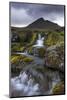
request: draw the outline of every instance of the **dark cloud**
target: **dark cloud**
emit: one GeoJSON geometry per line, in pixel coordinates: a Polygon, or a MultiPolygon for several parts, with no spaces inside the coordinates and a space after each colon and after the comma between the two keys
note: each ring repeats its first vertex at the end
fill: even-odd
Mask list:
{"type": "Polygon", "coordinates": [[[17,25],[27,25],[33,21],[41,17],[45,18],[44,19],[57,22],[58,24],[62,24],[58,22],[64,22],[64,6],[62,5],[52,5],[38,4],[32,4],[20,3],[12,2],[11,5],[11,24],[14,25],[12,24],[17,25]]]}

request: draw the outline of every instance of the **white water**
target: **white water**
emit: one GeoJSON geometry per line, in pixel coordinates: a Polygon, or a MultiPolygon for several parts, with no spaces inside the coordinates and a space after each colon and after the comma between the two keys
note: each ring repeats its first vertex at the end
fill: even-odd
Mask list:
{"type": "MultiPolygon", "coordinates": [[[[16,96],[26,96],[39,95],[41,94],[40,87],[40,85],[34,81],[33,77],[30,75],[29,75],[24,71],[25,72],[21,72],[20,75],[11,79],[11,93],[16,95],[15,96],[15,98],[18,91],[18,95],[16,96]]],[[[57,72],[56,72],[51,75],[53,76],[52,80],[52,86],[50,82],[49,83],[50,89],[48,91],[44,91],[44,94],[52,94],[52,91],[55,85],[60,82],[60,78],[57,72]],[[52,75],[54,74],[54,76],[52,75]]],[[[36,76],[37,76],[37,75],[36,74],[36,76]]],[[[42,77],[41,78],[42,80],[42,77]]]]}
{"type": "Polygon", "coordinates": [[[19,54],[27,56],[28,54],[27,50],[23,52],[18,52],[15,54],[19,54]]]}
{"type": "Polygon", "coordinates": [[[29,78],[27,74],[24,72],[17,77],[11,79],[11,90],[12,94],[15,93],[16,95],[16,92],[22,93],[19,95],[25,96],[23,95],[30,96],[39,94],[39,84],[34,82],[34,81],[31,77],[29,78]]]}
{"type": "Polygon", "coordinates": [[[41,34],[38,34],[38,38],[35,45],[32,46],[35,47],[43,47],[44,46],[43,43],[44,37],[41,37],[41,34]]]}

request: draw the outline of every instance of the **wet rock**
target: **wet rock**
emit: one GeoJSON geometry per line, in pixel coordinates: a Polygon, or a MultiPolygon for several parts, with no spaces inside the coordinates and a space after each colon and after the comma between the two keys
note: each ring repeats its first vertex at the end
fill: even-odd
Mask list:
{"type": "Polygon", "coordinates": [[[45,65],[50,68],[57,69],[60,71],[64,72],[64,46],[62,45],[53,45],[55,46],[51,46],[48,48],[47,49],[45,56],[45,65]]]}
{"type": "Polygon", "coordinates": [[[32,56],[37,56],[41,58],[43,58],[45,54],[46,48],[44,47],[34,47],[30,50],[30,54],[34,55],[32,56]]]}

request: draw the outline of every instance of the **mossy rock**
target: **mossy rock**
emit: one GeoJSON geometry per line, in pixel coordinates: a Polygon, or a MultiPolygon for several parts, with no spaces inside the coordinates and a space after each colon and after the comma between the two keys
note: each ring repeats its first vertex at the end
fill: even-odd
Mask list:
{"type": "Polygon", "coordinates": [[[12,43],[11,48],[12,53],[13,52],[18,51],[24,51],[25,47],[23,46],[19,43],[12,43]]]}
{"type": "Polygon", "coordinates": [[[17,55],[19,54],[15,55],[12,55],[11,58],[11,64],[16,64],[17,63],[24,62],[29,63],[33,61],[33,58],[24,56],[25,55],[19,55],[21,54],[17,55]]]}
{"type": "Polygon", "coordinates": [[[50,53],[49,53],[48,57],[48,61],[50,64],[50,66],[56,66],[57,67],[59,65],[60,61],[59,56],[54,52],[55,53],[52,52],[50,53]]]}
{"type": "Polygon", "coordinates": [[[45,42],[46,45],[49,46],[56,45],[56,44],[61,42],[64,41],[64,36],[61,36],[61,34],[57,32],[53,32],[49,34],[48,35],[48,36],[45,42]]]}
{"type": "Polygon", "coordinates": [[[22,42],[24,46],[27,45],[25,46],[29,46],[33,45],[37,37],[37,34],[31,31],[27,31],[22,34],[23,35],[20,34],[21,41],[19,42],[22,42]]]}
{"type": "Polygon", "coordinates": [[[22,51],[23,52],[25,48],[26,47],[21,47],[20,46],[19,51],[22,51]]]}
{"type": "Polygon", "coordinates": [[[28,50],[29,54],[33,54],[33,47],[32,46],[28,48],[28,50]]]}
{"type": "Polygon", "coordinates": [[[62,44],[56,44],[58,45],[51,46],[47,48],[47,51],[45,57],[45,62],[46,66],[50,67],[51,68],[57,69],[61,71],[64,71],[64,45],[62,44]]]}
{"type": "Polygon", "coordinates": [[[20,61],[24,61],[22,60],[26,57],[25,56],[19,55],[12,55],[11,58],[11,64],[19,63],[20,61]]]}
{"type": "Polygon", "coordinates": [[[38,49],[39,57],[43,57],[42,58],[45,56],[45,52],[46,52],[45,48],[40,48],[38,49]]]}
{"type": "Polygon", "coordinates": [[[64,94],[64,90],[65,92],[64,87],[64,82],[59,82],[61,83],[56,84],[54,88],[53,89],[53,94],[64,94]]]}
{"type": "Polygon", "coordinates": [[[37,37],[37,34],[33,33],[33,36],[32,36],[30,44],[33,45],[37,37]]]}
{"type": "Polygon", "coordinates": [[[59,55],[60,56],[64,56],[64,43],[61,43],[60,45],[56,47],[56,50],[59,55]]]}
{"type": "Polygon", "coordinates": [[[23,70],[23,69],[26,65],[31,63],[33,60],[32,58],[24,56],[25,55],[21,55],[17,54],[18,55],[12,55],[11,58],[11,76],[13,77],[17,75],[19,75],[20,71],[23,70]]]}
{"type": "Polygon", "coordinates": [[[59,59],[59,57],[55,51],[52,51],[48,53],[45,59],[46,65],[50,67],[54,67],[52,68],[56,67],[56,68],[60,65],[58,64],[62,61],[59,59]]]}
{"type": "Polygon", "coordinates": [[[24,62],[29,63],[33,61],[33,59],[29,57],[25,57],[23,60],[24,62]]]}

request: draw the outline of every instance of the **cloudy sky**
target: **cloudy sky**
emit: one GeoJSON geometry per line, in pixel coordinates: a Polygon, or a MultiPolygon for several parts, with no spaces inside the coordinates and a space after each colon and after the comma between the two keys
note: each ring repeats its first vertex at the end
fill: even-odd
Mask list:
{"type": "Polygon", "coordinates": [[[20,3],[12,2],[10,3],[11,11],[11,26],[24,27],[31,23],[37,19],[42,17],[46,20],[48,20],[56,23],[61,26],[64,26],[64,6],[62,5],[56,5],[58,6],[54,5],[49,5],[35,4],[30,4],[20,3]]]}

